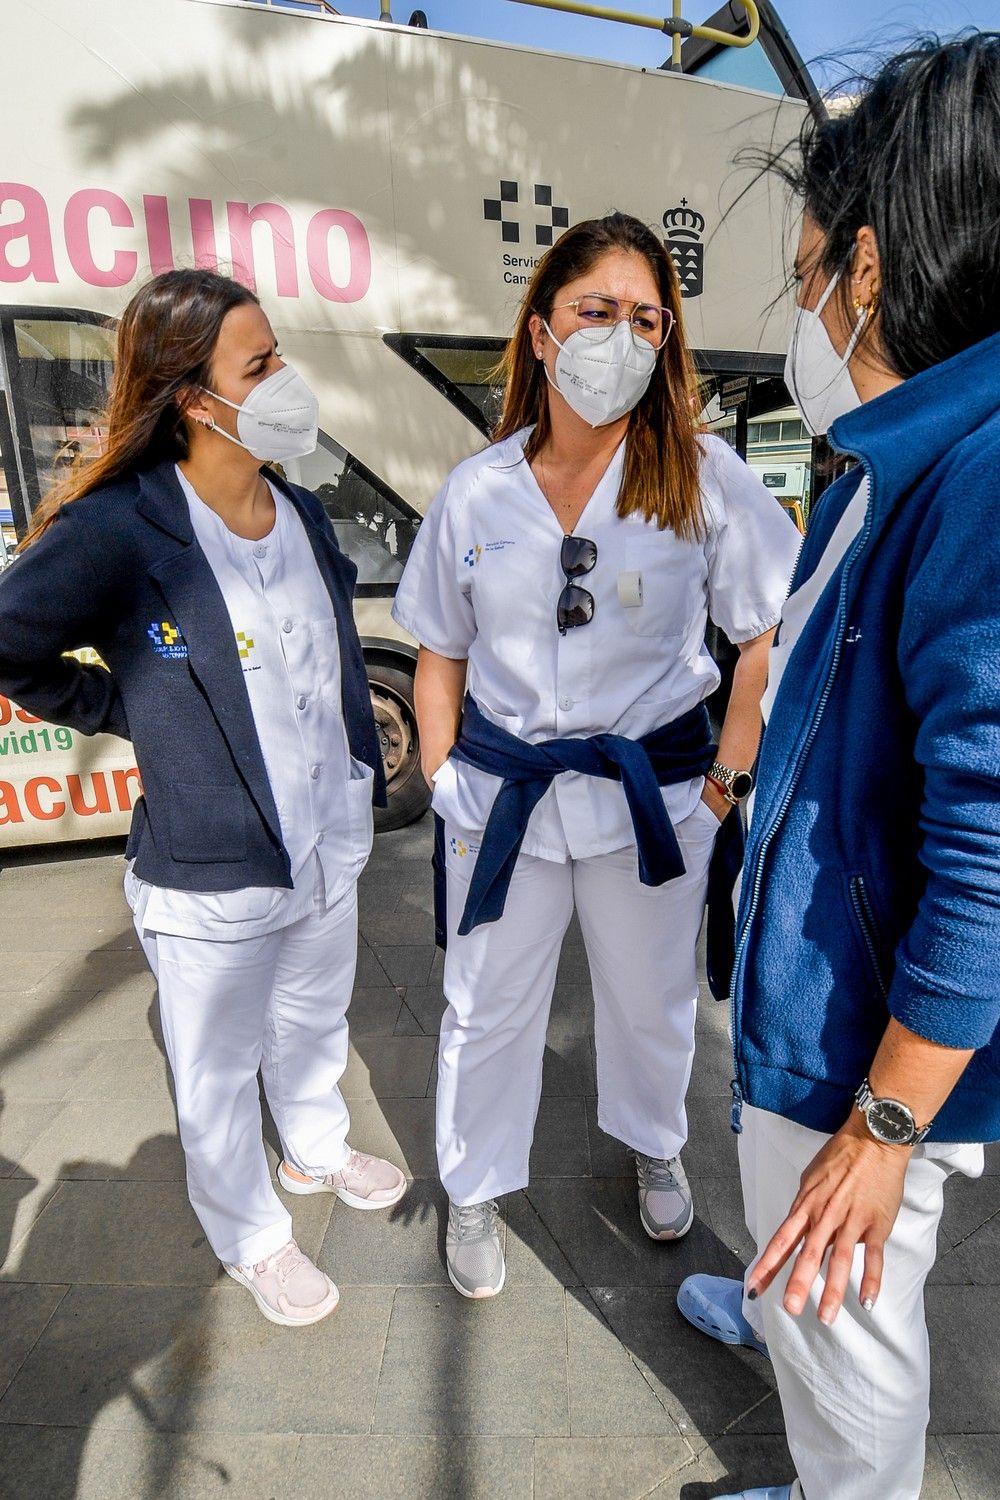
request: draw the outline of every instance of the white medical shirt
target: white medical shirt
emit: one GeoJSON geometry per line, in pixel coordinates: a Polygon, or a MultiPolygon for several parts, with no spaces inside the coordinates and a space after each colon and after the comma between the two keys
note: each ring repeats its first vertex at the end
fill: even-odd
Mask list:
{"type": "MultiPolygon", "coordinates": [[[[704,641],[709,614],[735,644],[745,642],[773,628],[779,618],[800,540],[797,530],[773,497],[722,439],[703,435],[702,490],[705,538],[686,542],[635,515],[622,519],[616,510],[625,450],[620,447],[574,530],[597,544],[597,566],[577,582],[596,599],[593,621],[559,635],[555,607],[565,581],[559,562],[563,530],[524,459],[525,430],[458,465],[436,497],[417,535],[394,602],[393,617],[433,653],[468,661],[468,689],[489,719],[529,742],[610,732],[636,739],[688,712],[713,692],[721,677],[704,641]]],[[[525,854],[561,861],[605,853],[635,841],[622,784],[567,771],[557,776],[532,813],[522,848],[525,854]]],[[[470,835],[482,832],[499,785],[497,777],[450,759],[435,775],[433,809],[470,835]]],[[[697,779],[661,790],[675,824],[693,811],[703,784],[697,779]]]]}
{"type": "Polygon", "coordinates": [[[372,844],[372,772],[351,757],[342,708],[340,649],[333,606],[302,523],[289,501],[272,485],[276,522],[268,536],[254,541],[232,534],[218,514],[200,499],[180,469],[175,469],[188,505],[194,532],[221,589],[233,629],[254,722],[279,817],[283,842],[290,858],[294,888],[253,888],[223,893],[194,893],[147,886],[129,873],[125,893],[146,930],[182,935],[231,939],[261,935],[296,921],[313,909],[318,892],[330,907],[362,870],[372,844]]]}

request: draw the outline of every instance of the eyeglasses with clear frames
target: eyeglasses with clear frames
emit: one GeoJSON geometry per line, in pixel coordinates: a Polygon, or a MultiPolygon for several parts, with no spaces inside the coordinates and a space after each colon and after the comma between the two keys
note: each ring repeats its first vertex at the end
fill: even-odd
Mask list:
{"type": "Polygon", "coordinates": [[[571,307],[575,312],[579,328],[602,332],[605,338],[610,337],[618,323],[628,320],[632,333],[659,350],[666,342],[674,325],[674,315],[669,308],[643,303],[631,303],[603,294],[591,293],[559,305],[553,311],[571,307]],[[625,307],[631,307],[631,313],[625,313],[625,307]]]}

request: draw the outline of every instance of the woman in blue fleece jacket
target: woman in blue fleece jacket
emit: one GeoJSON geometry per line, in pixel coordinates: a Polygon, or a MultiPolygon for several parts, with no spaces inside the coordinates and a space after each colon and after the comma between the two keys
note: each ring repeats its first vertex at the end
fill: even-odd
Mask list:
{"type": "Polygon", "coordinates": [[[800,302],[785,376],[809,426],[858,461],[817,506],[771,656],[764,737],[741,896],[733,993],[734,1103],[747,1222],[759,1252],[743,1283],[696,1275],[678,1293],[681,1312],[710,1335],[771,1354],[797,1479],[742,1494],[764,1500],[919,1500],[928,1409],[929,1359],[923,1300],[948,1175],[982,1172],[982,1143],[1000,1135],[1000,265],[1000,32],[943,44],[929,42],[887,64],[851,112],[808,124],[797,160],[777,163],[805,209],[795,271],[800,302]]]}

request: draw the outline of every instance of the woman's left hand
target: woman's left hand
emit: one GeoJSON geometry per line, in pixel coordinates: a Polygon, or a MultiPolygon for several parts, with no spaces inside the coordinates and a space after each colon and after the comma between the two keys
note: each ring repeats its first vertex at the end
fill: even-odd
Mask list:
{"type": "Polygon", "coordinates": [[[881,1288],[884,1248],[899,1211],[910,1150],[901,1146],[884,1145],[871,1138],[860,1113],[832,1137],[803,1172],[799,1191],[788,1214],[767,1245],[748,1281],[750,1299],[764,1291],[801,1244],[782,1299],[785,1310],[796,1317],[803,1310],[826,1253],[830,1252],[818,1315],[825,1324],[832,1324],[846,1295],[857,1245],[865,1246],[864,1272],[860,1289],[860,1301],[869,1312],[881,1288]]]}
{"type": "Polygon", "coordinates": [[[704,783],[701,799],[715,815],[721,824],[731,810],[732,805],[717,789],[713,784],[706,779],[704,783]]]}

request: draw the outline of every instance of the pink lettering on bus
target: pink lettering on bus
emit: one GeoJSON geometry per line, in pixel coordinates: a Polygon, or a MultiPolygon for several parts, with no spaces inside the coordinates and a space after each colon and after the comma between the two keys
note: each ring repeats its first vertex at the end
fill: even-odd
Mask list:
{"type": "MultiPolygon", "coordinates": [[[[253,205],[233,200],[223,206],[232,274],[255,291],[259,280],[253,232],[269,231],[274,267],[274,289],[280,298],[300,296],[299,252],[304,248],[306,268],[315,291],[330,303],[359,302],[369,291],[372,275],[371,242],[359,217],[347,209],[325,208],[315,213],[306,226],[303,248],[291,212],[280,203],[266,201],[253,205]]],[[[135,212],[119,194],[102,188],[81,188],[69,197],[62,217],[65,253],[76,276],[92,287],[121,288],[135,279],[140,269],[140,250],[108,246],[107,231],[95,235],[95,221],[103,214],[112,229],[143,234],[150,267],[155,275],[174,268],[178,261],[216,271],[221,267],[215,204],[208,198],[190,198],[187,203],[190,232],[190,254],[175,245],[168,198],[160,194],[144,194],[135,212]]],[[[0,181],[0,217],[5,218],[10,203],[20,208],[20,219],[0,223],[0,282],[58,283],[59,279],[52,235],[52,217],[43,195],[30,185],[0,181]]]]}
{"type": "Polygon", "coordinates": [[[246,203],[228,202],[227,207],[233,276],[256,293],[257,287],[252,232],[256,224],[266,224],[271,231],[277,295],[283,297],[298,297],[299,291],[292,218],[287,209],[277,203],[263,202],[252,208],[246,203]]]}
{"type": "Polygon", "coordinates": [[[353,302],[361,300],[367,292],[371,282],[371,252],[369,238],[362,222],[350,211],[339,209],[324,209],[315,214],[308,227],[306,246],[309,271],[315,289],[328,300],[336,302],[353,302]],[[341,284],[334,280],[330,264],[330,233],[336,229],[346,236],[350,269],[347,281],[341,284]]]}
{"type": "Polygon", "coordinates": [[[90,234],[90,216],[96,210],[103,210],[114,228],[134,229],[134,219],[125,201],[116,194],[102,189],[84,189],[72,194],[66,205],[64,223],[67,254],[73,268],[81,280],[98,287],[122,287],[136,276],[139,256],[133,251],[115,250],[110,268],[99,267],[94,258],[90,234]]]}
{"type": "Polygon", "coordinates": [[[14,182],[0,182],[0,214],[4,211],[8,202],[18,201],[22,209],[22,218],[15,223],[0,225],[0,281],[17,283],[32,279],[39,283],[56,283],[58,279],[55,266],[48,212],[44,197],[32,187],[14,182]],[[12,261],[8,253],[11,243],[24,239],[26,254],[12,261]]]}

